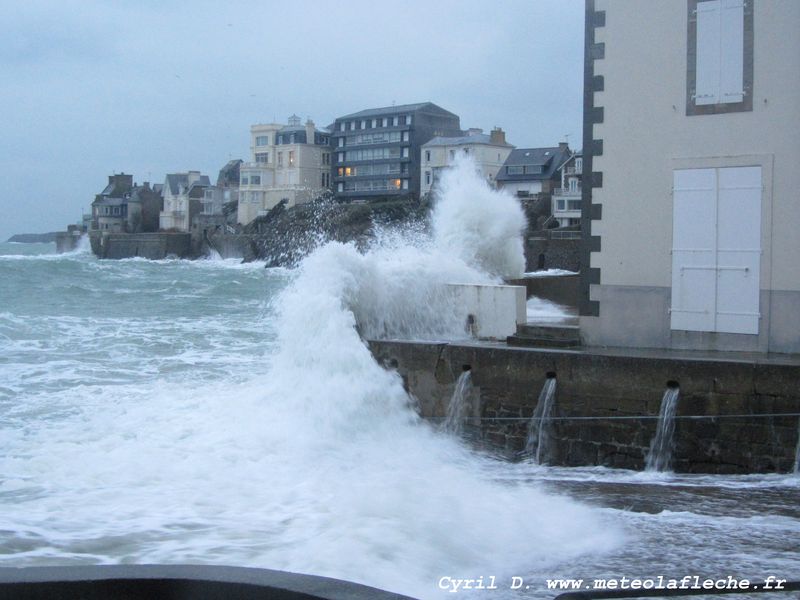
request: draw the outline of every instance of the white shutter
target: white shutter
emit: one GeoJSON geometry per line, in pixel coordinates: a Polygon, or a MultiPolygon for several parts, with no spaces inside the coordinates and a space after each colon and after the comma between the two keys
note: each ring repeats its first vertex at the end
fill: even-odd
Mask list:
{"type": "Polygon", "coordinates": [[[671,328],[679,330],[704,331],[713,331],[715,326],[716,294],[716,174],[714,169],[692,169],[674,171],[673,217],[672,286],[671,328]]]}
{"type": "Polygon", "coordinates": [[[720,92],[719,103],[737,103],[743,101],[744,92],[743,88],[744,26],[744,0],[722,0],[720,11],[720,92]]]}
{"type": "Polygon", "coordinates": [[[721,76],[720,51],[721,45],[720,0],[711,0],[703,2],[698,2],[696,16],[697,25],[696,30],[696,70],[695,105],[701,105],[717,104],[720,100],[719,93],[721,76]]]}
{"type": "Polygon", "coordinates": [[[761,167],[741,167],[737,168],[723,168],[718,170],[717,301],[716,331],[735,333],[757,334],[759,329],[759,307],[761,240],[761,167]]]}

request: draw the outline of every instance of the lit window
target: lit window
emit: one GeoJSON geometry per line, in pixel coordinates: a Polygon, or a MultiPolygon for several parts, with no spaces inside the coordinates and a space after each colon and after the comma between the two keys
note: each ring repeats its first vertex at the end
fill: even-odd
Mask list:
{"type": "Polygon", "coordinates": [[[391,180],[391,185],[396,189],[400,189],[401,185],[401,180],[399,179],[393,179],[395,180],[391,180]]]}
{"type": "Polygon", "coordinates": [[[337,173],[340,177],[344,175],[344,169],[343,167],[339,167],[337,170],[337,173]]]}
{"type": "Polygon", "coordinates": [[[352,176],[354,173],[353,168],[349,167],[344,168],[344,172],[345,176],[352,176]]]}
{"type": "Polygon", "coordinates": [[[293,167],[295,162],[294,157],[294,151],[289,151],[288,156],[288,161],[289,167],[293,167]]]}

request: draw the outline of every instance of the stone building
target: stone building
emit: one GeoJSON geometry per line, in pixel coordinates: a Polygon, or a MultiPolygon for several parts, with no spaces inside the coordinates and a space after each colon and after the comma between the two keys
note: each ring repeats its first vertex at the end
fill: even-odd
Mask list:
{"type": "Polygon", "coordinates": [[[205,196],[205,189],[210,186],[210,179],[198,171],[191,171],[183,173],[167,174],[163,188],[163,209],[160,214],[159,224],[161,230],[187,232],[191,231],[193,217],[201,212],[202,200],[205,196]]]}
{"type": "Polygon", "coordinates": [[[587,0],[584,112],[582,226],[585,244],[580,328],[585,342],[591,345],[735,351],[800,353],[800,266],[799,253],[800,124],[800,3],[793,0],[672,0],[647,3],[646,11],[630,0],[587,0]]]}

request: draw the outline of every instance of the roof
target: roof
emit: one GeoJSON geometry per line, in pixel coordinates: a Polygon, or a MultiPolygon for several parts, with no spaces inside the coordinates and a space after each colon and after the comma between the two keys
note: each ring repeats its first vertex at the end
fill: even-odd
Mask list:
{"type": "Polygon", "coordinates": [[[128,200],[126,198],[102,196],[98,195],[92,203],[93,205],[112,206],[120,206],[124,204],[127,204],[128,200]]]}
{"type": "Polygon", "coordinates": [[[436,112],[457,117],[455,114],[442,108],[431,102],[424,102],[422,103],[399,105],[378,108],[368,109],[342,116],[337,118],[337,121],[344,119],[364,118],[388,114],[412,113],[420,110],[433,108],[436,112]]]}
{"type": "Polygon", "coordinates": [[[423,146],[446,146],[457,145],[476,144],[497,145],[509,147],[512,145],[511,144],[505,143],[499,144],[491,142],[491,136],[488,134],[472,134],[458,137],[450,137],[438,136],[425,143],[423,146]]]}
{"type": "MultiPolygon", "coordinates": [[[[185,188],[188,187],[188,173],[177,173],[173,174],[167,174],[165,184],[168,188],[171,195],[179,195],[181,187],[185,188]]],[[[200,175],[199,179],[196,183],[205,186],[209,186],[210,182],[209,177],[205,175],[200,175]]]]}
{"type": "Polygon", "coordinates": [[[512,150],[496,177],[496,181],[522,181],[551,179],[555,173],[572,154],[567,147],[546,147],[544,148],[523,148],[512,150]],[[508,175],[506,166],[526,166],[541,167],[540,172],[508,175]]]}

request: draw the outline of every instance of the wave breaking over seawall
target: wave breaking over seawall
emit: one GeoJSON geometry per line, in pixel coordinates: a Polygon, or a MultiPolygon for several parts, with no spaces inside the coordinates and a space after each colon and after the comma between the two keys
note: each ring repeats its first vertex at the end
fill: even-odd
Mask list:
{"type": "Polygon", "coordinates": [[[302,448],[337,474],[329,500],[338,540],[347,547],[348,565],[342,562],[339,542],[303,555],[313,563],[328,555],[330,564],[300,564],[293,567],[356,580],[424,597],[434,594],[436,579],[446,573],[512,573],[560,563],[585,553],[606,550],[617,542],[619,533],[598,526],[598,513],[565,499],[551,497],[530,488],[502,485],[492,480],[489,459],[476,456],[458,442],[441,435],[417,418],[399,376],[376,363],[361,336],[418,338],[464,336],[463,327],[445,290],[445,283],[488,283],[523,273],[521,233],[525,223],[521,209],[510,195],[492,190],[475,173],[474,165],[466,160],[445,174],[434,214],[432,238],[408,244],[396,239],[359,254],[353,246],[331,243],[317,250],[302,263],[296,278],[279,300],[278,348],[269,385],[269,397],[292,399],[285,405],[285,419],[308,421],[285,429],[294,432],[300,426],[309,438],[302,448]],[[342,515],[369,517],[357,524],[342,515]]]}
{"type": "Polygon", "coordinates": [[[349,579],[427,599],[445,594],[436,588],[440,577],[537,576],[618,547],[623,536],[608,512],[544,492],[528,482],[499,477],[509,465],[475,453],[455,438],[441,433],[418,417],[397,373],[379,366],[364,342],[365,337],[452,339],[465,335],[446,283],[494,283],[522,272],[522,211],[510,195],[491,191],[468,162],[445,174],[430,236],[387,235],[364,253],[349,244],[331,243],[318,248],[292,273],[218,261],[98,261],[89,255],[0,261],[19,284],[35,285],[38,301],[62,273],[61,299],[37,304],[13,289],[4,296],[15,312],[0,316],[0,333],[15,349],[15,366],[3,368],[11,383],[0,385],[0,531],[0,566],[94,563],[198,563],[264,567],[349,579]]]}

